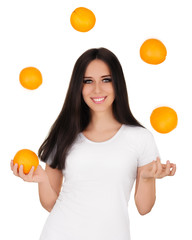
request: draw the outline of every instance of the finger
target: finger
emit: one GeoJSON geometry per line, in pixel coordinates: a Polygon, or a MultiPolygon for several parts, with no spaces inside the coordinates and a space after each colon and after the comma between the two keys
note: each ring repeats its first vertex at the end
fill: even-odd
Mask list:
{"type": "Polygon", "coordinates": [[[26,176],[23,171],[23,165],[20,165],[19,170],[19,175],[25,182],[26,180],[26,176]]]}
{"type": "Polygon", "coordinates": [[[165,172],[165,176],[168,176],[170,173],[170,161],[168,159],[167,162],[165,172]]]}
{"type": "MultiPolygon", "coordinates": [[[[165,169],[167,166],[167,164],[161,164],[163,169],[165,169]]],[[[170,164],[171,169],[174,165],[173,163],[170,163],[170,164]]]]}
{"type": "Polygon", "coordinates": [[[13,160],[11,160],[10,165],[12,172],[13,170],[13,160]]]}
{"type": "Polygon", "coordinates": [[[155,174],[157,170],[157,164],[155,160],[153,162],[152,168],[152,172],[155,174]]]}
{"type": "Polygon", "coordinates": [[[15,176],[19,176],[18,171],[18,164],[16,164],[18,163],[14,164],[13,169],[13,173],[15,176]]]}
{"type": "Polygon", "coordinates": [[[155,176],[156,177],[160,177],[162,172],[162,168],[160,159],[158,156],[157,160],[157,164],[156,162],[157,166],[157,170],[155,176]]]}
{"type": "Polygon", "coordinates": [[[174,176],[176,171],[176,164],[174,164],[174,165],[171,172],[170,172],[169,176],[174,176]]]}
{"type": "Polygon", "coordinates": [[[171,163],[170,164],[171,169],[175,164],[171,163]]]}
{"type": "Polygon", "coordinates": [[[32,166],[28,174],[28,176],[31,180],[33,175],[34,170],[34,166],[32,166]]]}

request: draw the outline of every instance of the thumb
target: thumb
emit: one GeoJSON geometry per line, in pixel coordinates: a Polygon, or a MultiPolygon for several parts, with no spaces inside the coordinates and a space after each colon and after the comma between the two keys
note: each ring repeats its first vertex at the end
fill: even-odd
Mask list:
{"type": "Polygon", "coordinates": [[[41,165],[39,164],[37,167],[37,168],[42,169],[43,169],[41,165]]]}
{"type": "Polygon", "coordinates": [[[34,170],[35,174],[39,174],[43,171],[45,171],[42,167],[41,165],[38,165],[35,171],[34,170]]]}
{"type": "Polygon", "coordinates": [[[36,170],[43,170],[44,171],[43,167],[39,164],[40,165],[38,165],[36,170]]]}
{"type": "Polygon", "coordinates": [[[154,159],[153,161],[152,170],[153,173],[156,173],[157,169],[157,163],[154,159]]]}

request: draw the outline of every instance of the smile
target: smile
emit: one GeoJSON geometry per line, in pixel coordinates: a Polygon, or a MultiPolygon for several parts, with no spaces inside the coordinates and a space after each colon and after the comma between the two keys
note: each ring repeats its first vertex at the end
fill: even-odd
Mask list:
{"type": "Polygon", "coordinates": [[[97,104],[102,103],[104,102],[107,97],[101,97],[99,98],[91,98],[93,102],[97,104]]]}

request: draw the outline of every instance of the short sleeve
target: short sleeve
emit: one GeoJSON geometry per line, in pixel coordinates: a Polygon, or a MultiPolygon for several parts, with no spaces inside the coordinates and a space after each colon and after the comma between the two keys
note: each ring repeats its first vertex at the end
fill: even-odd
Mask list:
{"type": "Polygon", "coordinates": [[[157,157],[160,157],[159,153],[154,137],[150,131],[146,129],[144,129],[144,133],[143,131],[141,138],[140,136],[140,146],[138,148],[139,152],[138,163],[138,167],[144,166],[144,165],[148,164],[154,160],[156,160],[157,157]]]}

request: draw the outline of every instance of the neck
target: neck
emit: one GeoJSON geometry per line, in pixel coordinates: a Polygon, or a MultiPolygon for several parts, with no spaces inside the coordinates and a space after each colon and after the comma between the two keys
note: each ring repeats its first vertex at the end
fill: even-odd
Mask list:
{"type": "Polygon", "coordinates": [[[112,113],[113,112],[92,112],[91,120],[89,124],[88,129],[90,129],[94,131],[101,132],[105,131],[109,129],[117,127],[121,125],[114,117],[112,113]]]}

